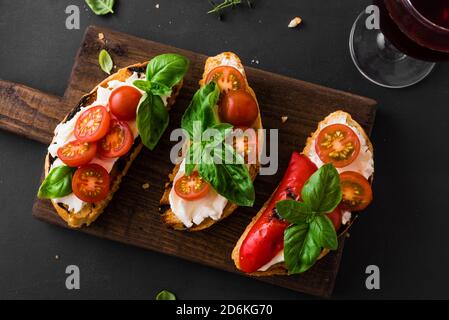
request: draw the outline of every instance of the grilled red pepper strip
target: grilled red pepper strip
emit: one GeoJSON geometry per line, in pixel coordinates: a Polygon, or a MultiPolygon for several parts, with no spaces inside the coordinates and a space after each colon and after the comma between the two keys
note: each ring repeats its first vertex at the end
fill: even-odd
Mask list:
{"type": "Polygon", "coordinates": [[[307,180],[317,169],[316,165],[305,156],[295,151],[291,157],[290,163],[284,176],[279,186],[272,197],[266,208],[255,224],[253,225],[245,239],[242,243],[239,254],[239,265],[241,270],[247,273],[251,273],[256,271],[270,261],[283,249],[284,241],[284,230],[288,227],[289,223],[281,218],[277,213],[275,208],[276,202],[288,199],[296,199],[300,196],[302,188],[307,180]]]}

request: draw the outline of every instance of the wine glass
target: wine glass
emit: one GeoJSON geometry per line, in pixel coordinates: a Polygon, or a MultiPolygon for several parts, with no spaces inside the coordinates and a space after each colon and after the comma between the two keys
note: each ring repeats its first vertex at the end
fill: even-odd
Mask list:
{"type": "Polygon", "coordinates": [[[435,66],[435,62],[449,60],[449,0],[375,0],[373,5],[359,15],[352,28],[349,43],[351,56],[359,71],[369,80],[381,86],[392,88],[403,88],[414,84],[425,78],[435,66]],[[380,28],[372,28],[366,23],[376,13],[380,28]]]}

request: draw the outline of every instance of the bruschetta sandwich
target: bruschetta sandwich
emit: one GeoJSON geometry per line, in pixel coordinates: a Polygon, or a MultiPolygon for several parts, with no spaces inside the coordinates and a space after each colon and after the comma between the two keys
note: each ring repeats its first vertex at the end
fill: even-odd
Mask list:
{"type": "Polygon", "coordinates": [[[169,118],[168,111],[173,104],[182,86],[184,76],[188,69],[189,61],[183,56],[176,54],[162,54],[146,62],[133,65],[122,69],[105,79],[88,94],[82,97],[78,104],[56,128],[54,137],[49,147],[45,162],[45,178],[39,189],[38,197],[50,199],[58,215],[67,222],[68,226],[75,228],[91,224],[104,210],[119,187],[121,181],[144,145],[152,150],[156,145],[168,124],[169,118]]]}
{"type": "Polygon", "coordinates": [[[235,53],[225,52],[207,59],[199,89],[194,96],[182,119],[182,127],[190,139],[186,142],[186,151],[183,160],[174,167],[160,202],[160,209],[162,220],[173,229],[195,231],[202,230],[227,217],[239,206],[252,206],[255,198],[254,188],[252,183],[259,171],[259,161],[257,145],[261,144],[261,136],[256,133],[263,128],[256,95],[248,83],[242,63],[235,53]],[[223,161],[222,150],[226,150],[237,155],[240,160],[248,159],[248,155],[254,155],[253,160],[234,163],[213,161],[207,149],[215,149],[214,159],[219,158],[223,161]],[[219,137],[218,141],[212,142],[197,141],[195,131],[204,137],[209,130],[215,130],[215,138],[219,137]],[[230,132],[235,134],[230,143],[222,143],[230,132]],[[236,131],[248,133],[239,136],[236,131]],[[217,145],[221,147],[220,151],[216,152],[217,145]]]}
{"type": "Polygon", "coordinates": [[[326,255],[331,250],[336,250],[338,246],[338,237],[343,235],[357,214],[371,203],[372,199],[371,185],[374,173],[373,147],[363,128],[346,112],[336,111],[320,122],[316,131],[309,137],[302,153],[294,152],[284,176],[276,190],[247,227],[237,243],[232,253],[232,258],[237,268],[246,273],[257,276],[282,275],[306,272],[319,259],[326,255]]]}

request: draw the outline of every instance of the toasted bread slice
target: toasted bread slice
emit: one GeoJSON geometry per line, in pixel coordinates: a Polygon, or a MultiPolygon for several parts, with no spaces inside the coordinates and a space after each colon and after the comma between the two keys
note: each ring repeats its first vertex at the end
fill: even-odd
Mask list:
{"type": "MultiPolygon", "coordinates": [[[[114,194],[118,189],[122,179],[126,174],[132,163],[142,149],[143,145],[139,137],[136,138],[132,147],[128,153],[117,160],[114,165],[110,173],[111,183],[109,194],[104,200],[94,203],[86,203],[80,212],[69,211],[67,206],[52,200],[52,203],[59,216],[66,221],[69,227],[78,228],[84,225],[89,226],[103,211],[111,200],[114,194]]],[[[147,62],[137,64],[118,70],[118,72],[110,76],[103,81],[88,94],[82,97],[78,104],[65,118],[62,122],[64,123],[72,119],[81,108],[89,105],[95,101],[98,87],[107,87],[108,82],[115,80],[124,81],[134,73],[145,74],[147,62]]],[[[167,101],[168,110],[174,103],[176,98],[180,91],[183,82],[182,80],[173,87],[172,94],[167,101]]],[[[48,153],[45,160],[45,177],[49,174],[51,166],[55,159],[48,153]]]]}
{"type": "MultiPolygon", "coordinates": [[[[164,193],[160,201],[160,211],[163,222],[172,228],[178,230],[199,231],[207,228],[219,221],[229,216],[238,206],[230,202],[227,203],[219,220],[214,220],[210,218],[207,218],[200,223],[189,228],[186,228],[181,220],[175,215],[170,206],[169,195],[173,186],[174,179],[179,169],[179,164],[174,167],[174,168],[171,174],[169,174],[169,182],[166,184],[164,193]]],[[[237,67],[238,69],[243,71],[243,66],[238,56],[230,52],[225,52],[216,56],[208,58],[205,64],[205,67],[202,79],[198,82],[201,86],[205,84],[207,77],[211,70],[224,64],[223,61],[232,61],[232,66],[237,67]]],[[[249,166],[249,173],[253,181],[259,172],[259,163],[249,166]]],[[[257,103],[256,95],[248,83],[246,76],[243,72],[247,90],[253,97],[257,103]]],[[[255,122],[254,129],[262,129],[262,124],[260,112],[255,122]]],[[[258,143],[261,143],[260,138],[258,143]]]]}
{"type": "MultiPolygon", "coordinates": [[[[308,139],[302,153],[308,155],[311,149],[314,148],[314,143],[320,131],[320,129],[330,124],[335,117],[346,116],[348,124],[356,128],[361,134],[365,138],[368,148],[374,156],[374,152],[372,144],[369,138],[362,127],[354,120],[352,119],[351,115],[343,111],[336,111],[327,116],[325,119],[318,124],[317,129],[308,139]]],[[[240,248],[244,240],[253,226],[265,210],[271,200],[271,196],[246,228],[233,250],[231,256],[237,268],[240,269],[239,262],[239,258],[240,248]]],[[[256,276],[286,275],[288,274],[288,270],[284,262],[280,262],[273,265],[265,271],[258,271],[250,274],[256,276]]],[[[338,237],[342,237],[353,223],[353,218],[339,234],[338,237]]],[[[318,259],[322,258],[330,252],[329,249],[323,249],[318,259]]],[[[373,179],[373,175],[368,179],[372,183],[373,179]]]]}

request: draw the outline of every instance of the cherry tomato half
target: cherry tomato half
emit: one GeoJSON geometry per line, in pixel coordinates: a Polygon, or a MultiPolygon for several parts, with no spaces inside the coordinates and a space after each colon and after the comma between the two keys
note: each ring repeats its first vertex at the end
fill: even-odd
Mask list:
{"type": "Polygon", "coordinates": [[[175,184],[174,188],[177,195],[182,198],[188,201],[196,200],[201,198],[207,195],[210,189],[209,184],[199,175],[197,171],[190,173],[190,177],[185,175],[178,179],[175,184]]]}
{"type": "Polygon", "coordinates": [[[336,232],[337,231],[338,231],[341,226],[342,222],[342,213],[340,208],[338,207],[336,207],[332,212],[327,215],[328,217],[332,222],[336,232]]]}
{"type": "Polygon", "coordinates": [[[122,156],[126,154],[131,148],[134,142],[134,138],[131,130],[126,122],[122,121],[112,120],[111,123],[109,132],[98,143],[98,150],[100,155],[107,158],[114,158],[122,156]]]}
{"type": "Polygon", "coordinates": [[[245,126],[250,127],[258,117],[259,110],[256,102],[252,95],[247,92],[242,90],[236,91],[231,91],[222,97],[220,102],[219,111],[220,119],[224,122],[230,123],[235,126],[245,126]]]}
{"type": "Polygon", "coordinates": [[[110,178],[108,172],[101,166],[97,164],[88,164],[77,169],[74,174],[72,180],[72,188],[73,192],[77,197],[83,201],[90,203],[98,202],[106,198],[109,192],[110,186],[110,178]]]}
{"type": "Polygon", "coordinates": [[[358,137],[350,127],[342,124],[333,124],[322,129],[318,135],[315,146],[316,151],[320,159],[325,163],[332,163],[336,167],[344,167],[352,163],[358,156],[360,149],[360,142],[358,137]]]}
{"type": "Polygon", "coordinates": [[[365,177],[360,174],[356,172],[350,171],[340,173],[340,181],[343,195],[342,200],[342,208],[349,211],[360,211],[366,208],[372,201],[373,197],[371,185],[365,177]]]}
{"type": "Polygon", "coordinates": [[[106,135],[109,130],[110,122],[110,114],[104,106],[95,106],[81,113],[76,123],[74,133],[77,139],[77,140],[90,142],[99,140],[106,135]]]}
{"type": "Polygon", "coordinates": [[[245,164],[257,164],[258,148],[258,141],[257,132],[255,129],[244,127],[235,127],[234,130],[233,146],[237,153],[244,157],[245,164]]]}
{"type": "Polygon", "coordinates": [[[82,142],[75,140],[66,144],[58,149],[57,154],[59,159],[67,165],[71,167],[77,167],[88,163],[95,157],[97,149],[97,142],[82,142]]]}
{"type": "Polygon", "coordinates": [[[227,66],[219,66],[221,67],[214,68],[208,75],[206,79],[206,83],[209,83],[210,81],[214,81],[219,85],[221,93],[225,93],[236,90],[244,90],[246,87],[245,80],[243,76],[240,71],[233,67],[227,66]]]}
{"type": "Polygon", "coordinates": [[[120,86],[112,91],[109,98],[109,106],[111,113],[115,116],[120,120],[134,120],[136,117],[136,113],[139,102],[142,96],[139,90],[133,87],[129,86],[120,86]]]}

